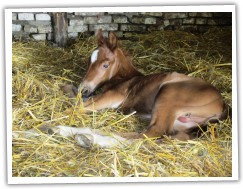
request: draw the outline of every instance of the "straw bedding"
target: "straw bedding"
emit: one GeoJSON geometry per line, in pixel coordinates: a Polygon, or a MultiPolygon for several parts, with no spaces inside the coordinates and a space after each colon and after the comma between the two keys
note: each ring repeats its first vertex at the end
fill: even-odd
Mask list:
{"type": "MultiPolygon", "coordinates": [[[[173,176],[194,177],[230,177],[232,173],[232,124],[230,116],[225,120],[215,124],[208,125],[208,129],[199,138],[184,142],[166,137],[162,143],[158,144],[152,139],[141,139],[124,148],[102,149],[96,146],[89,149],[79,147],[72,138],[37,133],[35,137],[29,138],[22,137],[13,139],[12,166],[12,175],[18,177],[58,177],[62,176],[89,177],[97,176],[108,177],[169,177],[173,176]]],[[[72,105],[71,100],[66,97],[61,90],[62,85],[69,83],[79,84],[87,69],[89,56],[96,46],[95,37],[84,38],[80,37],[76,42],[65,49],[55,47],[45,42],[25,42],[15,41],[12,46],[12,60],[13,64],[12,75],[12,99],[13,105],[12,120],[12,130],[22,132],[44,124],[52,126],[61,125],[66,125],[78,127],[87,127],[99,129],[106,133],[139,131],[149,123],[133,115],[124,115],[118,111],[109,109],[97,113],[65,115],[64,110],[72,105]]],[[[232,95],[231,46],[231,29],[212,29],[204,34],[199,35],[178,31],[167,31],[153,32],[149,34],[132,34],[125,36],[131,40],[122,40],[121,44],[131,56],[136,67],[145,74],[175,71],[202,78],[211,83],[219,89],[226,103],[231,107],[232,95]]]]}

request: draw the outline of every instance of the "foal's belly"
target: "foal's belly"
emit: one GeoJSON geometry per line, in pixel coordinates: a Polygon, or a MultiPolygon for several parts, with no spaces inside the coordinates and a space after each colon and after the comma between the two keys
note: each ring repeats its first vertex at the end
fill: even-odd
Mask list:
{"type": "Polygon", "coordinates": [[[137,114],[142,115],[142,117],[151,117],[153,107],[154,103],[158,90],[158,89],[151,90],[147,89],[148,90],[140,91],[140,92],[136,94],[132,93],[131,95],[131,92],[123,103],[121,108],[126,112],[131,112],[136,111],[137,114]]]}
{"type": "Polygon", "coordinates": [[[173,129],[176,131],[184,131],[188,129],[196,127],[200,125],[204,125],[210,120],[212,120],[219,119],[219,115],[215,115],[217,114],[206,117],[193,116],[184,115],[180,116],[175,119],[173,129]]]}
{"type": "Polygon", "coordinates": [[[174,122],[173,130],[176,131],[184,131],[197,126],[199,125],[198,123],[190,121],[186,122],[181,122],[180,120],[176,119],[174,122]]]}
{"type": "Polygon", "coordinates": [[[145,95],[142,97],[138,95],[136,97],[132,96],[128,96],[126,100],[122,103],[121,110],[122,108],[123,112],[127,114],[132,112],[136,111],[136,112],[139,116],[144,117],[151,118],[151,115],[153,107],[155,96],[156,95],[152,94],[150,95],[145,95]]]}

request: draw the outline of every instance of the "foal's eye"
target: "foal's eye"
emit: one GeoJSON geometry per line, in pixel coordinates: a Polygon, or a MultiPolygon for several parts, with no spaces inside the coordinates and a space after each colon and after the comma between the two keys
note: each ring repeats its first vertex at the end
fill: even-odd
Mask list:
{"type": "Polygon", "coordinates": [[[108,68],[110,66],[108,64],[104,64],[103,66],[104,68],[108,68]]]}

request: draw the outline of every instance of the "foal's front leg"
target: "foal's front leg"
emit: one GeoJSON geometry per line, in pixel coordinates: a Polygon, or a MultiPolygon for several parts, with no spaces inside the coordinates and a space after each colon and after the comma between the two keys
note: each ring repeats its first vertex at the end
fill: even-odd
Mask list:
{"type": "MultiPolygon", "coordinates": [[[[85,112],[96,111],[101,110],[107,108],[117,108],[124,101],[125,97],[125,95],[116,90],[109,90],[101,94],[90,98],[85,102],[77,102],[77,105],[76,110],[79,110],[80,105],[83,104],[84,110],[81,112],[85,112]]],[[[70,98],[74,98],[76,97],[78,93],[77,88],[72,85],[65,85],[63,88],[64,93],[66,93],[70,98]]],[[[73,108],[70,108],[65,111],[68,113],[73,112],[73,108]]]]}
{"type": "Polygon", "coordinates": [[[108,108],[118,108],[123,102],[125,98],[125,95],[118,92],[114,90],[109,90],[104,93],[99,95],[92,98],[91,98],[83,104],[84,106],[85,111],[89,112],[90,111],[97,111],[108,108]]]}
{"type": "MultiPolygon", "coordinates": [[[[108,108],[117,108],[121,105],[125,98],[125,96],[117,91],[111,90],[96,96],[89,99],[85,102],[83,102],[83,108],[79,106],[81,105],[80,101],[75,109],[75,112],[76,111],[82,113],[86,113],[90,112],[97,111],[108,108]]],[[[68,114],[72,113],[74,110],[73,108],[70,108],[65,111],[68,114]]]]}

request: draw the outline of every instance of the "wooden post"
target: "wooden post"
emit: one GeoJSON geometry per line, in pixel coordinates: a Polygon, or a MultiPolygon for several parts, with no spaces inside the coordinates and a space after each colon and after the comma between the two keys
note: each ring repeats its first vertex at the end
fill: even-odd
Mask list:
{"type": "Polygon", "coordinates": [[[68,24],[67,13],[65,12],[55,12],[57,13],[53,13],[53,17],[54,31],[54,40],[56,44],[60,47],[66,47],[67,43],[67,39],[68,35],[67,32],[68,24]]]}

